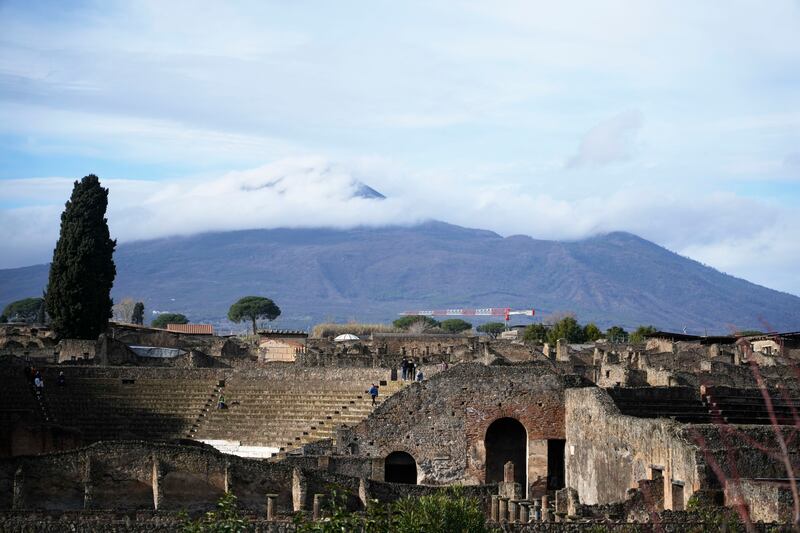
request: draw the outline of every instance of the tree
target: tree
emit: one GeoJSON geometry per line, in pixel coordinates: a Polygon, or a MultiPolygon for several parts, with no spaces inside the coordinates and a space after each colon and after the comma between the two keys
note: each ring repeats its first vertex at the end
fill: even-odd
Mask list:
{"type": "Polygon", "coordinates": [[[627,333],[622,327],[618,326],[613,326],[606,331],[606,339],[611,342],[616,343],[624,342],[627,338],[627,333]]]}
{"type": "Polygon", "coordinates": [[[478,326],[476,329],[479,332],[485,333],[494,338],[505,330],[507,328],[503,322],[490,322],[478,326]]]}
{"type": "Polygon", "coordinates": [[[740,330],[742,331],[738,331],[734,332],[734,336],[739,337],[757,336],[764,335],[764,332],[759,330],[740,330]]]}
{"type": "Polygon", "coordinates": [[[567,340],[568,343],[579,343],[584,342],[585,338],[583,329],[577,321],[574,316],[565,316],[553,324],[552,328],[547,332],[547,341],[551,344],[556,344],[557,340],[562,338],[567,340]]]}
{"type": "Polygon", "coordinates": [[[584,326],[584,337],[586,341],[593,342],[603,337],[603,335],[599,328],[592,321],[584,326]]]}
{"type": "Polygon", "coordinates": [[[252,320],[253,335],[257,335],[257,319],[266,319],[271,321],[278,317],[282,312],[279,308],[271,299],[257,296],[246,296],[239,300],[230,307],[228,314],[228,319],[234,322],[238,323],[246,319],[252,320]]]}
{"type": "Polygon", "coordinates": [[[449,319],[441,322],[440,325],[441,329],[449,333],[460,333],[464,331],[472,330],[472,324],[464,320],[460,319],[449,319]]]}
{"type": "Polygon", "coordinates": [[[523,336],[523,340],[526,342],[543,342],[546,340],[548,331],[547,327],[542,324],[531,324],[524,329],[523,336]]]}
{"type": "Polygon", "coordinates": [[[6,321],[15,322],[22,322],[29,323],[38,322],[44,302],[43,298],[34,297],[15,301],[7,305],[2,311],[2,315],[6,317],[6,321]]]}
{"type": "Polygon", "coordinates": [[[132,320],[131,320],[133,324],[143,325],[144,319],[144,306],[143,302],[137,302],[134,307],[132,316],[132,320]]]}
{"type": "Polygon", "coordinates": [[[0,314],[0,323],[7,323],[8,321],[8,319],[6,315],[4,314],[0,314]]]}
{"type": "Polygon", "coordinates": [[[156,328],[166,328],[168,324],[187,324],[189,321],[185,315],[178,313],[160,313],[151,323],[151,327],[156,328]]]}
{"type": "Polygon", "coordinates": [[[427,316],[417,315],[411,315],[409,316],[404,316],[393,321],[393,326],[396,328],[408,331],[412,329],[417,329],[421,326],[423,330],[441,326],[439,322],[427,316]]]}
{"type": "Polygon", "coordinates": [[[650,325],[646,326],[639,326],[629,337],[629,343],[640,343],[645,341],[645,336],[654,333],[658,330],[654,326],[650,325]]]}
{"type": "Polygon", "coordinates": [[[108,202],[108,189],[102,188],[96,175],[89,175],[75,182],[70,200],[66,204],[61,217],[60,235],[53,254],[45,300],[47,312],[50,316],[53,330],[61,337],[72,338],[94,339],[106,329],[113,304],[110,294],[116,273],[113,257],[116,241],[111,239],[105,214],[108,202]]]}
{"type": "Polygon", "coordinates": [[[132,298],[129,297],[124,299],[119,303],[112,305],[112,315],[115,321],[126,323],[133,323],[133,317],[134,309],[136,304],[132,298]]]}

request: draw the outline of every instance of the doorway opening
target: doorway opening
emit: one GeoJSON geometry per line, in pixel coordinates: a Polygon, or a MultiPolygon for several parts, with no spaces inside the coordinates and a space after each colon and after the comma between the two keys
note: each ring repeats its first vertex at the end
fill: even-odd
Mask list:
{"type": "Polygon", "coordinates": [[[389,454],[385,460],[385,465],[384,478],[386,482],[413,484],[417,484],[417,471],[415,459],[410,454],[401,451],[397,451],[389,454]]]}
{"type": "Polygon", "coordinates": [[[504,475],[504,464],[510,460],[514,466],[514,481],[522,486],[523,494],[527,494],[527,433],[524,427],[518,420],[511,418],[501,418],[496,420],[488,427],[484,441],[486,453],[486,483],[502,482],[504,475]]]}

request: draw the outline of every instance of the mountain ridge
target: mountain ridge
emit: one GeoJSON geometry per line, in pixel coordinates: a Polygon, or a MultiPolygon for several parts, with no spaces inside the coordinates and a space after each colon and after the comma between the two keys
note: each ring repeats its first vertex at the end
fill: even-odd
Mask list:
{"type": "MultiPolygon", "coordinates": [[[[594,321],[604,327],[619,323],[628,328],[651,323],[663,329],[688,330],[695,333],[726,333],[734,329],[800,330],[800,298],[730,276],[628,232],[613,232],[573,241],[549,241],[521,235],[502,236],[487,230],[460,227],[435,220],[412,226],[359,227],[348,229],[318,228],[283,228],[214,232],[120,244],[114,258],[119,269],[113,295],[116,300],[130,296],[144,301],[149,317],[152,310],[182,312],[195,321],[208,321],[222,326],[229,305],[242,295],[262,294],[273,298],[284,311],[278,325],[304,328],[322,320],[389,321],[405,310],[450,307],[534,307],[539,315],[573,311],[581,322],[594,321]]],[[[47,279],[47,264],[0,270],[0,304],[41,293],[47,279]]]]}

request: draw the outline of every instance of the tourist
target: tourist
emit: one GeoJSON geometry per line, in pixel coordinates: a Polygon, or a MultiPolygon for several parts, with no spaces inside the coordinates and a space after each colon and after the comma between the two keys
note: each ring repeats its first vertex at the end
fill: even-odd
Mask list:
{"type": "Polygon", "coordinates": [[[38,373],[37,373],[35,378],[34,379],[34,384],[37,395],[42,393],[41,392],[43,391],[44,383],[42,378],[40,374],[38,373]]]}
{"type": "Polygon", "coordinates": [[[420,367],[416,374],[416,381],[418,382],[422,382],[424,379],[423,371],[420,367]]]}
{"type": "Polygon", "coordinates": [[[227,409],[227,405],[225,401],[224,395],[220,394],[217,407],[219,409],[227,409]]]}
{"type": "Polygon", "coordinates": [[[60,386],[65,386],[66,382],[65,377],[63,371],[60,371],[57,380],[57,385],[60,386]]]}
{"type": "Polygon", "coordinates": [[[378,392],[378,387],[373,383],[370,389],[369,388],[369,393],[372,399],[372,405],[374,406],[376,403],[376,399],[378,395],[379,391],[378,392]]]}
{"type": "Polygon", "coordinates": [[[440,368],[441,371],[445,371],[447,370],[449,366],[447,362],[446,361],[442,361],[440,368]]]}
{"type": "Polygon", "coordinates": [[[402,379],[406,381],[409,377],[408,372],[409,374],[409,362],[407,358],[403,356],[401,364],[402,374],[402,379]]]}

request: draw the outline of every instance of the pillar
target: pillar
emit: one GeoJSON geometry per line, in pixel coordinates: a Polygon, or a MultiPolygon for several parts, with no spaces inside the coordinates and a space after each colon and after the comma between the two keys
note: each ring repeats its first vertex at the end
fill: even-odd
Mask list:
{"type": "Polygon", "coordinates": [[[490,520],[494,522],[498,522],[499,510],[499,500],[498,502],[499,496],[497,495],[491,495],[490,519],[490,520]]]}
{"type": "Polygon", "coordinates": [[[529,521],[530,502],[526,501],[521,501],[519,504],[519,520],[521,524],[527,524],[529,521]]]}
{"type": "Polygon", "coordinates": [[[321,517],[322,507],[322,502],[325,494],[314,494],[313,503],[313,508],[312,517],[314,521],[318,521],[321,517]]]}
{"type": "Polygon", "coordinates": [[[514,483],[514,465],[512,461],[509,461],[504,464],[504,483],[514,483]]]}
{"type": "Polygon", "coordinates": [[[368,507],[370,498],[369,496],[369,492],[368,488],[367,479],[362,476],[359,480],[359,486],[358,491],[359,499],[365,509],[368,507]]]}
{"type": "Polygon", "coordinates": [[[547,495],[543,495],[541,499],[541,521],[550,521],[549,510],[549,500],[547,495]]]}
{"type": "Polygon", "coordinates": [[[508,514],[509,516],[508,521],[513,524],[516,524],[517,522],[518,500],[510,500],[508,504],[508,514]]]}
{"type": "Polygon", "coordinates": [[[24,499],[24,472],[21,465],[15,472],[13,482],[13,492],[12,509],[23,509],[25,504],[24,499]]]}
{"type": "Polygon", "coordinates": [[[266,518],[268,521],[272,521],[275,519],[276,511],[277,500],[278,494],[266,494],[266,518]]]}
{"type": "Polygon", "coordinates": [[[505,497],[499,497],[499,503],[498,522],[507,522],[508,516],[508,504],[509,498],[505,497]]]}
{"type": "Polygon", "coordinates": [[[292,493],[293,511],[297,512],[303,510],[305,503],[307,486],[304,474],[299,470],[301,469],[295,467],[293,470],[292,489],[292,493]]]}
{"type": "Polygon", "coordinates": [[[93,486],[91,478],[91,458],[87,457],[83,467],[84,502],[84,509],[91,509],[93,502],[93,486]]]}
{"type": "Polygon", "coordinates": [[[317,461],[318,463],[318,468],[321,470],[329,470],[330,462],[330,457],[328,456],[319,456],[317,461]]]}
{"type": "Polygon", "coordinates": [[[163,479],[163,470],[156,456],[152,455],[152,473],[151,484],[152,488],[154,509],[157,510],[163,505],[163,496],[160,490],[160,484],[163,479]]]}

